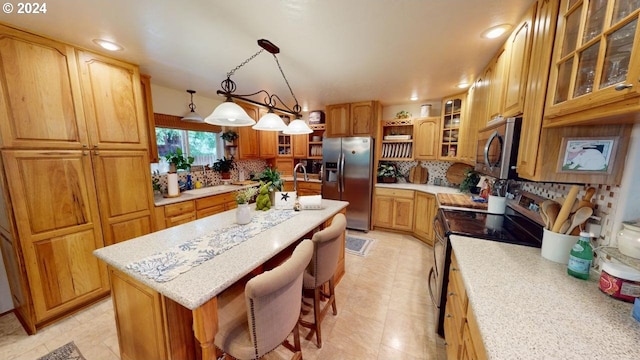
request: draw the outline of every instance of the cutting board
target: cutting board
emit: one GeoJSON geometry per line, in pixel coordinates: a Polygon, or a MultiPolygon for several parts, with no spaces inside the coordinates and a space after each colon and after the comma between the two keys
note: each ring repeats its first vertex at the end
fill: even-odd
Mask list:
{"type": "Polygon", "coordinates": [[[465,194],[456,194],[438,193],[437,196],[438,201],[441,206],[447,206],[467,208],[478,209],[486,210],[488,207],[488,203],[481,203],[475,202],[471,200],[471,195],[465,194]]]}
{"type": "Polygon", "coordinates": [[[415,183],[424,184],[427,182],[428,178],[428,169],[424,167],[421,166],[421,162],[419,162],[418,165],[414,166],[410,169],[409,176],[409,182],[411,183],[415,183]]]}
{"type": "Polygon", "coordinates": [[[242,181],[234,181],[230,184],[235,185],[247,185],[258,184],[258,182],[250,180],[246,180],[242,181]]]}
{"type": "Polygon", "coordinates": [[[461,163],[455,163],[450,166],[445,175],[445,177],[449,183],[458,185],[462,182],[465,176],[465,171],[473,168],[472,166],[467,164],[461,163]]]}

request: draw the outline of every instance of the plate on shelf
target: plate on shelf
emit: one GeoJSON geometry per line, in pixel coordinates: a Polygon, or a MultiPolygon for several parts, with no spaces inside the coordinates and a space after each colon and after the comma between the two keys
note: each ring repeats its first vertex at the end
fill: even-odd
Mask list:
{"type": "Polygon", "coordinates": [[[409,140],[411,139],[411,135],[387,135],[383,137],[383,140],[409,140]]]}

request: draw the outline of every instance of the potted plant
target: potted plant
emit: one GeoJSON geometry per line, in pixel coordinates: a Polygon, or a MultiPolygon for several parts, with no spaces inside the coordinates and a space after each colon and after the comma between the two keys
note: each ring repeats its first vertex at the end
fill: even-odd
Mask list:
{"type": "Polygon", "coordinates": [[[397,169],[395,165],[388,163],[380,163],[377,172],[378,181],[385,183],[393,183],[397,182],[397,178],[403,176],[397,169]]]}
{"type": "Polygon", "coordinates": [[[271,182],[269,189],[271,192],[276,191],[282,191],[283,182],[280,175],[281,175],[277,170],[270,167],[266,168],[260,173],[255,176],[255,179],[261,181],[265,183],[271,182]]]}
{"type": "Polygon", "coordinates": [[[233,145],[235,140],[240,136],[234,131],[232,130],[228,130],[224,132],[223,132],[221,136],[221,137],[226,143],[226,145],[233,145]]]}
{"type": "Polygon", "coordinates": [[[238,224],[248,224],[251,220],[251,211],[249,206],[249,202],[255,197],[258,191],[257,187],[252,186],[247,188],[240,190],[236,192],[236,201],[238,205],[236,212],[236,220],[238,224]]]}
{"type": "Polygon", "coordinates": [[[468,168],[464,173],[464,178],[461,182],[459,186],[460,191],[466,193],[470,192],[476,194],[478,193],[477,185],[480,180],[480,175],[471,168],[468,168]]]}
{"type": "Polygon", "coordinates": [[[231,170],[235,169],[235,164],[233,160],[233,157],[229,158],[223,157],[212,164],[212,170],[221,174],[222,179],[230,179],[230,175],[231,170]]]}
{"type": "Polygon", "coordinates": [[[174,173],[178,170],[188,170],[191,166],[195,158],[191,156],[185,156],[182,151],[182,149],[178,147],[173,151],[165,155],[165,159],[169,164],[170,167],[169,170],[170,173],[174,173]]]}

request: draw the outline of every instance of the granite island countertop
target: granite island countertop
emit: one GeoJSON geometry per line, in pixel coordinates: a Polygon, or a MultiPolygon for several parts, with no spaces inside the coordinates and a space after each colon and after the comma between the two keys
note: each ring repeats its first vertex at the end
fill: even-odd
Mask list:
{"type": "MultiPolygon", "coordinates": [[[[303,210],[291,218],[270,228],[215,257],[196,266],[169,281],[163,282],[156,282],[127,267],[130,263],[139,261],[147,257],[182,245],[187,241],[211,233],[235,223],[235,209],[200,219],[95,250],[93,254],[109,265],[191,310],[196,309],[263,263],[314,229],[332,216],[348,206],[348,202],[323,199],[322,210],[303,210]]],[[[279,211],[272,209],[268,211],[279,211]]]]}
{"type": "Polygon", "coordinates": [[[607,296],[598,289],[598,274],[592,273],[589,282],[568,276],[565,265],[552,262],[541,257],[540,249],[452,235],[451,240],[466,288],[470,306],[474,312],[488,357],[495,359],[638,359],[640,355],[640,322],[634,320],[631,315],[633,305],[607,296]]]}

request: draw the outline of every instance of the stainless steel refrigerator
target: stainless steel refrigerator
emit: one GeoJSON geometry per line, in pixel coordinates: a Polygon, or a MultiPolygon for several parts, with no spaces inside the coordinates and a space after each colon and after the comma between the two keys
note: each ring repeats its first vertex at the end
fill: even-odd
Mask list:
{"type": "Polygon", "coordinates": [[[368,231],[371,227],[371,218],[373,179],[373,165],[374,143],[372,137],[347,137],[343,138],[323,138],[323,177],[322,198],[346,201],[350,203],[346,210],[347,228],[368,231]]]}

